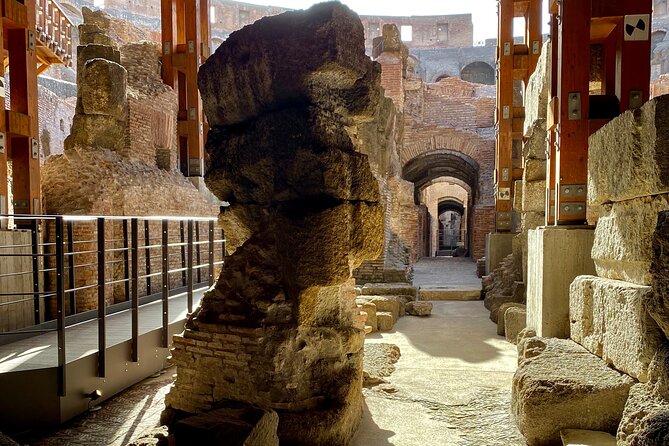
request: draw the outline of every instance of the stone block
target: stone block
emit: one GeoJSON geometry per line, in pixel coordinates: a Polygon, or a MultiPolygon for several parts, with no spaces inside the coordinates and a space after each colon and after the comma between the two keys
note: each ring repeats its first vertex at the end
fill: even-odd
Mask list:
{"type": "Polygon", "coordinates": [[[576,276],[583,275],[594,275],[595,267],[590,255],[595,232],[590,229],[570,229],[555,227],[541,227],[535,230],[530,230],[528,235],[527,320],[528,328],[535,330],[539,336],[548,337],[568,338],[570,329],[569,308],[569,288],[576,276]]]}
{"type": "Polygon", "coordinates": [[[515,234],[507,233],[491,233],[486,235],[486,276],[497,268],[505,257],[512,253],[512,244],[515,234]]]}
{"type": "Polygon", "coordinates": [[[669,192],[669,96],[660,96],[649,101],[639,110],[624,112],[589,138],[588,182],[588,199],[590,203],[601,204],[626,200],[669,192]]]}
{"type": "Polygon", "coordinates": [[[504,320],[504,327],[506,340],[513,344],[517,344],[517,339],[520,332],[526,328],[526,309],[524,307],[513,307],[506,310],[503,314],[503,318],[501,316],[498,318],[504,320]]]}
{"type": "Polygon", "coordinates": [[[535,70],[530,77],[524,94],[525,116],[524,133],[527,137],[531,132],[531,128],[534,123],[541,120],[545,121],[547,114],[547,110],[550,93],[549,89],[550,85],[550,71],[552,55],[551,50],[552,45],[550,40],[543,44],[542,51],[535,70]]]}
{"type": "Polygon", "coordinates": [[[242,444],[250,446],[266,446],[279,445],[279,440],[277,432],[279,417],[275,411],[251,406],[239,403],[230,402],[227,407],[187,418],[177,422],[172,427],[171,431],[177,445],[184,444],[242,444]]]}
{"type": "Polygon", "coordinates": [[[120,64],[104,59],[93,59],[86,63],[81,81],[78,85],[79,93],[84,114],[91,115],[106,115],[111,116],[118,120],[125,120],[127,116],[127,71],[120,64]]]}
{"type": "Polygon", "coordinates": [[[366,325],[371,327],[373,332],[378,331],[376,312],[377,308],[375,304],[367,301],[363,301],[357,304],[362,306],[362,311],[367,313],[366,325]]]}
{"type": "Polygon", "coordinates": [[[659,446],[669,444],[669,402],[659,397],[650,391],[647,384],[636,384],[630,390],[629,397],[625,406],[622,418],[617,431],[617,446],[659,446]]]}
{"type": "Polygon", "coordinates": [[[395,296],[362,296],[357,299],[362,300],[375,305],[377,313],[382,311],[391,313],[394,319],[394,322],[399,319],[400,309],[400,300],[395,296]]]}
{"type": "Polygon", "coordinates": [[[669,209],[669,195],[664,194],[653,197],[644,197],[613,204],[605,214],[600,217],[595,232],[595,238],[592,255],[597,271],[597,276],[630,282],[640,285],[651,285],[651,278],[650,268],[653,255],[652,250],[652,242],[658,219],[658,213],[663,210],[669,209]]]}
{"type": "Polygon", "coordinates": [[[560,432],[563,446],[616,446],[616,437],[607,432],[587,430],[570,429],[566,429],[560,432]]]}
{"type": "Polygon", "coordinates": [[[540,181],[546,181],[546,170],[547,164],[546,160],[538,159],[527,159],[525,162],[524,172],[523,176],[523,180],[527,182],[540,181]]]}
{"type": "Polygon", "coordinates": [[[523,191],[522,187],[523,181],[521,180],[515,180],[514,183],[513,209],[518,214],[522,212],[522,207],[523,191]]]}
{"type": "Polygon", "coordinates": [[[651,263],[652,285],[654,292],[648,306],[648,311],[658,324],[664,333],[665,337],[669,338],[669,259],[667,255],[669,251],[669,211],[661,211],[658,216],[656,228],[653,235],[652,243],[653,259],[651,263]]]}
{"type": "Polygon", "coordinates": [[[407,314],[415,316],[430,316],[434,305],[430,302],[418,301],[414,301],[407,303],[406,308],[407,314]]]}
{"type": "Polygon", "coordinates": [[[546,183],[545,181],[523,181],[523,197],[522,208],[523,212],[535,212],[537,213],[545,211],[546,183]]]}
{"type": "Polygon", "coordinates": [[[383,311],[377,311],[377,322],[379,331],[390,331],[393,327],[396,319],[394,318],[392,313],[383,311]]]}
{"type": "Polygon", "coordinates": [[[646,310],[646,305],[652,294],[652,287],[640,286],[625,282],[591,276],[580,276],[575,279],[570,288],[570,310],[571,338],[614,367],[642,382],[647,382],[649,365],[663,340],[662,334],[654,320],[646,310]]]}
{"type": "Polygon", "coordinates": [[[528,128],[526,135],[527,138],[523,145],[523,158],[526,160],[531,159],[546,160],[546,138],[547,134],[546,127],[546,119],[544,118],[536,121],[528,128]]]}
{"type": "Polygon", "coordinates": [[[123,147],[127,128],[126,122],[107,115],[92,115],[76,114],[73,118],[73,122],[70,135],[65,139],[65,149],[68,150],[76,146],[83,147],[91,147],[108,149],[116,151],[123,147]]]}
{"type": "Polygon", "coordinates": [[[560,444],[560,431],[567,429],[579,429],[609,432],[615,432],[622,417],[623,411],[633,379],[608,367],[605,362],[571,340],[565,340],[550,338],[529,338],[522,341],[523,350],[519,366],[513,378],[512,401],[512,411],[519,429],[524,436],[529,446],[539,446],[560,444]]]}
{"type": "Polygon", "coordinates": [[[540,227],[545,225],[545,210],[534,212],[523,212],[521,216],[521,226],[523,231],[526,231],[540,227]]]}
{"type": "Polygon", "coordinates": [[[498,310],[497,327],[497,333],[500,337],[505,335],[505,328],[504,315],[506,311],[510,308],[525,308],[525,305],[520,303],[514,302],[502,303],[498,310]]]}
{"type": "Polygon", "coordinates": [[[362,287],[361,292],[362,295],[396,295],[411,296],[415,299],[417,292],[417,288],[408,283],[367,283],[362,287]]]}

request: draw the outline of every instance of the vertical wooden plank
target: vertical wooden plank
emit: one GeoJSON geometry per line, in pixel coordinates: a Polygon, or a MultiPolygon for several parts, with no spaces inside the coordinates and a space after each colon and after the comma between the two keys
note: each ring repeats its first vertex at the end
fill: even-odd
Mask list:
{"type": "MultiPolygon", "coordinates": [[[[6,133],[6,119],[5,106],[6,108],[5,92],[0,97],[0,141],[3,147],[0,150],[0,214],[7,214],[9,208],[7,154],[8,139],[6,133]]],[[[4,55],[4,27],[0,25],[0,55],[4,55]]],[[[0,222],[0,229],[7,229],[7,220],[3,218],[0,222]]],[[[0,12],[4,6],[3,1],[5,0],[0,0],[0,12]]],[[[3,70],[4,72],[4,59],[3,62],[3,70]]],[[[4,83],[4,79],[1,81],[4,83]]]]}
{"type": "Polygon", "coordinates": [[[530,0],[526,17],[526,24],[527,28],[526,32],[526,36],[529,52],[528,63],[529,61],[528,72],[528,78],[525,83],[527,86],[527,81],[536,68],[541,53],[542,39],[542,0],[530,0]]]}
{"type": "Polygon", "coordinates": [[[8,30],[8,47],[10,64],[9,68],[11,81],[11,110],[25,114],[30,117],[30,137],[13,137],[11,142],[13,166],[13,192],[15,204],[15,213],[35,214],[41,213],[40,194],[40,175],[39,152],[36,157],[32,157],[32,147],[33,141],[37,141],[38,133],[37,74],[37,61],[35,45],[29,46],[29,42],[36,42],[35,25],[36,19],[35,0],[25,0],[24,4],[27,10],[28,24],[28,29],[14,29],[8,30]]]}
{"type": "MultiPolygon", "coordinates": [[[[651,41],[650,36],[652,28],[652,0],[625,0],[625,15],[643,15],[648,14],[648,22],[645,26],[649,36],[647,40],[627,40],[623,37],[621,58],[619,66],[620,86],[619,97],[622,111],[635,108],[649,100],[651,71],[650,64],[651,41]]],[[[624,36],[627,30],[623,29],[624,36]]]]}
{"type": "Polygon", "coordinates": [[[514,78],[513,73],[514,41],[513,36],[514,0],[500,0],[498,16],[499,25],[498,32],[498,64],[499,68],[497,83],[497,122],[498,132],[496,144],[496,229],[500,232],[506,232],[511,230],[511,220],[512,200],[511,193],[513,178],[512,172],[513,168],[513,143],[512,139],[513,101],[514,78]]]}
{"type": "Polygon", "coordinates": [[[187,111],[188,147],[188,176],[203,176],[204,144],[203,134],[204,128],[202,105],[197,84],[197,74],[199,69],[201,56],[200,9],[201,0],[188,0],[185,5],[185,27],[186,49],[186,66],[185,70],[186,78],[187,111]]]}
{"type": "Polygon", "coordinates": [[[162,77],[164,82],[171,87],[175,89],[175,73],[174,73],[172,57],[176,46],[175,41],[175,0],[161,0],[161,20],[162,42],[162,77]]]}
{"type": "Polygon", "coordinates": [[[556,207],[556,217],[559,224],[580,224],[586,222],[587,156],[589,129],[588,121],[589,109],[590,46],[590,40],[591,2],[580,0],[563,0],[560,4],[561,20],[559,24],[558,43],[559,47],[558,62],[558,94],[560,106],[560,121],[558,127],[559,141],[556,153],[556,180],[558,184],[556,190],[559,200],[556,207]]]}

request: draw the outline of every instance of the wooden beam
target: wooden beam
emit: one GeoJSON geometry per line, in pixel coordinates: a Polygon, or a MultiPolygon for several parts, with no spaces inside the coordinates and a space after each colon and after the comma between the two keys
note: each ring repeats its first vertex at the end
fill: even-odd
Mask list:
{"type": "Polygon", "coordinates": [[[187,47],[186,58],[186,96],[188,115],[188,176],[203,176],[204,146],[204,129],[202,105],[197,85],[197,75],[201,58],[201,33],[200,23],[202,19],[200,7],[202,0],[188,0],[185,5],[185,34],[187,47]]]}
{"type": "Polygon", "coordinates": [[[558,224],[580,224],[586,221],[587,165],[589,98],[590,62],[590,36],[591,6],[590,1],[576,0],[562,0],[560,7],[561,20],[558,27],[558,93],[560,109],[560,120],[558,126],[559,141],[557,145],[555,174],[556,178],[555,191],[559,199],[555,210],[558,224]]]}
{"type": "Polygon", "coordinates": [[[626,16],[637,16],[648,15],[645,30],[648,36],[647,40],[628,40],[625,24],[622,31],[624,36],[621,47],[620,61],[618,66],[619,72],[619,91],[616,92],[620,101],[621,110],[626,110],[638,107],[649,100],[651,71],[650,66],[651,38],[650,40],[652,25],[652,0],[625,0],[625,6],[624,11],[626,16]]]}
{"type": "MultiPolygon", "coordinates": [[[[4,86],[0,95],[0,214],[7,214],[9,210],[8,171],[7,159],[8,141],[6,123],[6,113],[4,113],[6,105],[5,95],[6,86],[4,86]]],[[[5,51],[4,46],[4,26],[0,26],[0,55],[4,55],[5,51]]],[[[7,229],[7,219],[0,219],[0,229],[7,229]]],[[[0,11],[4,10],[3,0],[0,0],[0,11]]],[[[1,81],[4,83],[4,79],[1,81]]],[[[4,69],[4,60],[3,67],[4,69]]]]}
{"type": "Polygon", "coordinates": [[[13,192],[15,213],[30,213],[37,214],[41,213],[40,190],[40,168],[39,151],[36,147],[38,135],[37,67],[37,37],[35,33],[36,9],[35,0],[23,0],[27,13],[28,28],[17,28],[8,30],[9,69],[11,82],[11,111],[29,116],[29,136],[14,136],[9,140],[13,165],[13,192]]]}

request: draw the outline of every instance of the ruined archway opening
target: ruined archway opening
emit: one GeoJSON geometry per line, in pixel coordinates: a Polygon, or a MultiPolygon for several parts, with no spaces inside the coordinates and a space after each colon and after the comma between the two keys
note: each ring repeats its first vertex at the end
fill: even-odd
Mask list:
{"type": "Polygon", "coordinates": [[[489,85],[495,85],[496,80],[495,77],[495,70],[492,66],[485,62],[478,61],[466,65],[461,71],[460,78],[468,82],[489,85]]]}

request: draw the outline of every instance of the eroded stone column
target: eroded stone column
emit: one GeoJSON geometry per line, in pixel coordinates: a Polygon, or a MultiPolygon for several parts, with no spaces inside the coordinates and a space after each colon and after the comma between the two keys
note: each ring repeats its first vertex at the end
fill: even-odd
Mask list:
{"type": "Polygon", "coordinates": [[[184,335],[174,339],[173,358],[177,365],[177,380],[166,401],[169,412],[200,413],[222,406],[228,399],[275,409],[280,415],[279,434],[282,443],[305,445],[346,445],[357,428],[362,412],[361,378],[364,331],[353,327],[352,314],[356,301],[350,272],[364,260],[378,257],[383,246],[383,215],[378,186],[367,159],[350,139],[356,128],[374,118],[380,103],[380,68],[364,55],[363,27],[355,14],[338,3],[324,3],[308,9],[265,18],[233,34],[200,69],[199,85],[210,128],[207,141],[208,162],[207,185],[219,198],[232,204],[221,217],[232,252],[214,288],[205,295],[200,307],[188,320],[184,335]]]}

